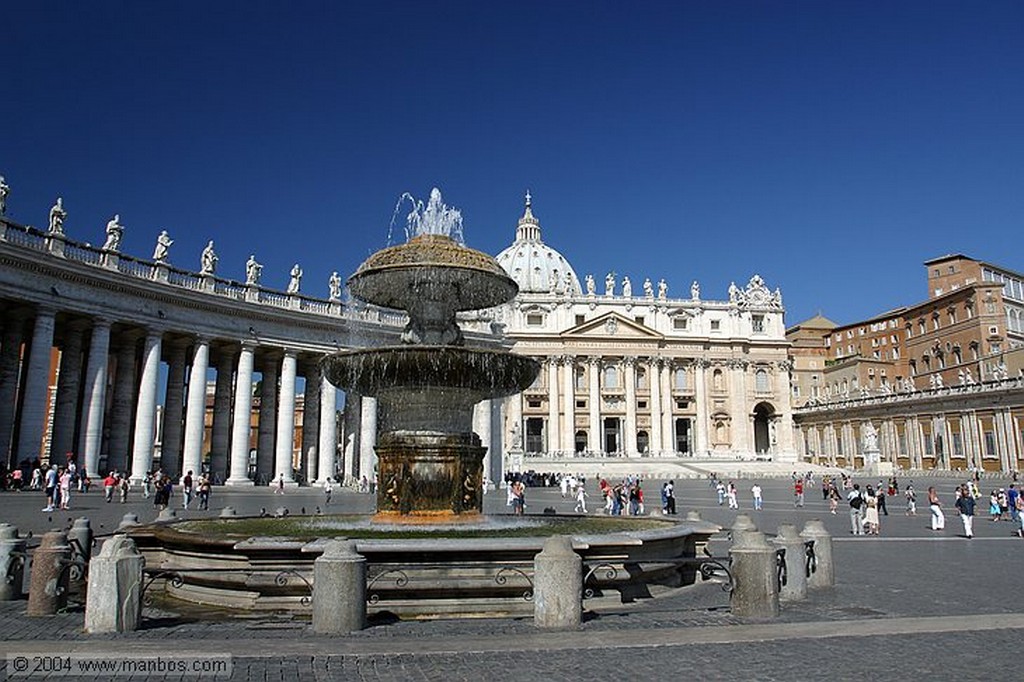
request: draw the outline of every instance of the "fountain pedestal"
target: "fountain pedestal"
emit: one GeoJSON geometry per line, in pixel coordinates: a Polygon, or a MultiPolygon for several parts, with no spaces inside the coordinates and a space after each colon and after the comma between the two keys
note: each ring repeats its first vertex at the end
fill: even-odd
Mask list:
{"type": "Polygon", "coordinates": [[[392,432],[383,434],[376,448],[378,464],[377,514],[372,518],[376,522],[391,522],[414,523],[472,522],[481,519],[482,497],[482,463],[486,448],[482,447],[479,437],[472,433],[451,434],[392,432]]]}

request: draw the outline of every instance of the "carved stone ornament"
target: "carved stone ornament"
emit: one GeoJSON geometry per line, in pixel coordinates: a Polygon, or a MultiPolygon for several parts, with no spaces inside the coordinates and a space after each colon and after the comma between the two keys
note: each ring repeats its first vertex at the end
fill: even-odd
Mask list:
{"type": "Polygon", "coordinates": [[[767,287],[764,281],[759,275],[755,274],[750,280],[744,290],[739,294],[737,302],[742,306],[757,308],[781,308],[781,292],[777,290],[774,294],[767,287]]]}

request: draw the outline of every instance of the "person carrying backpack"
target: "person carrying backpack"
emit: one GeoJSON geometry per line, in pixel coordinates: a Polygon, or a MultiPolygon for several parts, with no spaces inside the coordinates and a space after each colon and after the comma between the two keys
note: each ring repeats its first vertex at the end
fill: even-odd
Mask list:
{"type": "Polygon", "coordinates": [[[853,489],[848,493],[847,498],[849,503],[852,534],[857,535],[864,535],[863,518],[863,511],[864,499],[861,494],[859,484],[854,484],[853,489]]]}

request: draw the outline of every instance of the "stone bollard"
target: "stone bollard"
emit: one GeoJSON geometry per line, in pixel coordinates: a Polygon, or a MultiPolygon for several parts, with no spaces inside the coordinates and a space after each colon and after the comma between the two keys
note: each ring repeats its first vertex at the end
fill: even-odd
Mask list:
{"type": "Polygon", "coordinates": [[[313,614],[312,623],[314,632],[325,634],[345,634],[364,629],[366,624],[366,559],[356,551],[356,543],[350,540],[333,539],[327,542],[323,553],[314,561],[313,578],[313,614]]]}
{"type": "Polygon", "coordinates": [[[775,548],[767,542],[763,533],[755,531],[745,531],[732,534],[734,543],[730,550],[732,576],[735,585],[730,598],[732,614],[742,617],[777,617],[779,613],[779,598],[777,580],[777,569],[775,548]]]}
{"type": "Polygon", "coordinates": [[[137,629],[141,619],[143,566],[144,560],[134,541],[119,533],[104,542],[98,555],[91,561],[88,580],[85,619],[85,630],[90,633],[130,632],[137,629]]]}
{"type": "Polygon", "coordinates": [[[126,529],[140,524],[138,514],[129,512],[123,515],[122,519],[118,526],[117,531],[122,531],[126,529]]]}
{"type": "Polygon", "coordinates": [[[808,578],[808,588],[813,589],[833,586],[835,581],[832,546],[832,537],[827,531],[823,522],[819,519],[812,519],[807,522],[800,536],[806,541],[814,541],[814,549],[816,568],[808,578]]]}
{"type": "Polygon", "coordinates": [[[756,525],[748,514],[744,513],[737,513],[734,523],[730,530],[734,533],[746,531],[757,531],[758,529],[756,525]]]}
{"type": "Polygon", "coordinates": [[[686,513],[685,520],[688,521],[694,521],[699,522],[703,520],[700,511],[696,510],[691,510],[686,513]]]}
{"type": "Polygon", "coordinates": [[[804,541],[793,524],[784,524],[779,526],[777,535],[774,541],[775,546],[785,550],[786,583],[780,587],[779,598],[783,601],[796,601],[806,599],[807,593],[806,555],[804,541]]]}
{"type": "Polygon", "coordinates": [[[58,610],[66,607],[69,578],[69,572],[64,570],[70,560],[72,551],[64,531],[54,530],[44,534],[40,545],[32,555],[29,596],[26,614],[30,616],[43,616],[54,615],[58,610]]]}
{"type": "Polygon", "coordinates": [[[172,522],[177,520],[177,514],[175,510],[168,507],[161,510],[158,515],[156,519],[156,523],[161,523],[172,522]]]}
{"type": "Polygon", "coordinates": [[[85,578],[85,568],[91,560],[93,539],[94,535],[88,518],[80,517],[75,519],[71,528],[67,533],[69,545],[72,549],[72,560],[81,562],[82,566],[78,570],[72,569],[72,575],[78,582],[85,578]]]}
{"type": "Polygon", "coordinates": [[[0,601],[9,601],[21,599],[24,579],[24,572],[26,545],[26,540],[18,538],[18,528],[3,522],[0,526],[0,601]]]}
{"type": "Polygon", "coordinates": [[[230,506],[225,506],[219,514],[219,517],[224,518],[232,518],[237,516],[236,512],[234,508],[230,506]]]}
{"type": "Polygon", "coordinates": [[[534,557],[534,622],[537,627],[549,629],[560,628],[574,628],[580,625],[582,617],[582,558],[573,550],[571,536],[552,536],[545,541],[542,551],[534,557]]]}

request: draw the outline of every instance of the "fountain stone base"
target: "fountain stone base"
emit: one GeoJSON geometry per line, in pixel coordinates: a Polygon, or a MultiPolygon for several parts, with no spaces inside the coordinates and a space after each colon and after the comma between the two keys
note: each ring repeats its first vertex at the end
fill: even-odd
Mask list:
{"type": "Polygon", "coordinates": [[[376,449],[378,464],[377,514],[373,518],[374,522],[407,524],[470,523],[482,520],[482,482],[483,459],[486,450],[475,433],[448,434],[432,432],[391,432],[382,434],[376,449]]]}

